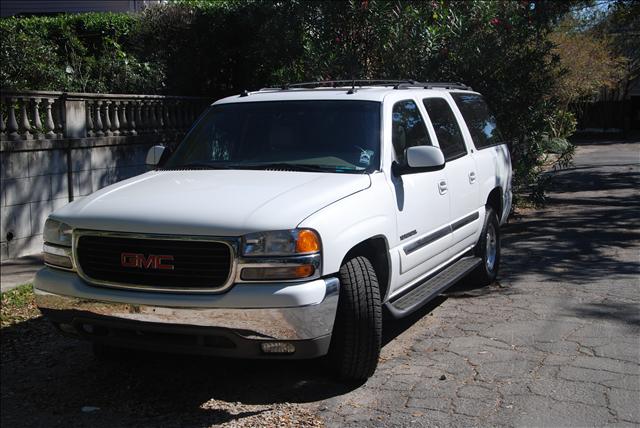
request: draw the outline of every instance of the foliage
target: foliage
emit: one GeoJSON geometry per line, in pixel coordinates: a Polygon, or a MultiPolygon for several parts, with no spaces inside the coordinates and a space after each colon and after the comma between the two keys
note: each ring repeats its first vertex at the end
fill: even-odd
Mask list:
{"type": "MultiPolygon", "coordinates": [[[[618,48],[620,40],[616,36],[605,30],[616,13],[588,3],[587,7],[582,7],[565,17],[549,36],[549,40],[554,44],[553,54],[558,58],[562,73],[555,80],[555,96],[558,101],[558,109],[547,118],[548,132],[542,146],[545,153],[557,155],[556,166],[567,166],[575,149],[567,139],[576,130],[576,115],[580,115],[585,107],[597,97],[603,88],[617,89],[627,73],[629,62],[618,48]]],[[[619,15],[631,5],[624,2],[611,3],[608,8],[613,8],[619,15]]]]}
{"type": "Polygon", "coordinates": [[[219,96],[289,81],[352,78],[409,78],[428,81],[462,81],[483,93],[494,110],[509,141],[515,165],[515,184],[519,192],[535,192],[550,139],[566,136],[569,125],[560,133],[560,125],[567,124],[555,86],[561,74],[560,62],[548,37],[552,30],[577,2],[554,2],[539,0],[465,2],[393,0],[293,1],[286,2],[181,0],[150,7],[139,15],[92,14],[0,20],[2,43],[0,61],[11,66],[3,67],[0,83],[4,89],[49,89],[106,92],[151,92],[219,96]]]}
{"type": "Polygon", "coordinates": [[[191,95],[206,95],[219,96],[236,92],[243,89],[261,87],[288,73],[287,69],[302,53],[299,41],[301,37],[301,23],[290,15],[291,5],[269,2],[184,2],[163,4],[146,9],[140,18],[141,24],[136,39],[143,48],[145,57],[158,66],[166,73],[167,92],[191,95]]]}
{"type": "Polygon", "coordinates": [[[593,28],[593,32],[601,37],[605,37],[609,40],[614,52],[625,60],[625,75],[623,79],[624,86],[625,91],[629,89],[629,84],[634,81],[640,78],[640,37],[637,36],[640,32],[640,2],[633,0],[618,0],[613,2],[607,13],[593,28]]]}
{"type": "Polygon", "coordinates": [[[58,90],[88,92],[152,92],[158,89],[163,78],[155,68],[137,58],[134,40],[129,39],[129,34],[138,24],[139,20],[132,15],[107,13],[90,13],[78,15],[63,15],[51,17],[4,18],[0,22],[0,61],[3,65],[0,74],[0,83],[3,88],[18,90],[36,89],[41,90],[58,90]]]}
{"type": "Polygon", "coordinates": [[[0,323],[3,328],[34,317],[40,315],[35,303],[35,299],[32,286],[31,284],[25,284],[6,292],[0,293],[1,307],[1,312],[0,323]]]}
{"type": "Polygon", "coordinates": [[[599,36],[590,31],[571,31],[575,26],[569,19],[565,23],[570,30],[559,29],[550,35],[550,40],[555,44],[554,53],[559,56],[561,67],[566,71],[559,78],[557,82],[558,96],[565,108],[580,101],[589,100],[603,88],[615,88],[624,75],[625,67],[625,60],[613,54],[610,40],[604,36],[599,36]]]}

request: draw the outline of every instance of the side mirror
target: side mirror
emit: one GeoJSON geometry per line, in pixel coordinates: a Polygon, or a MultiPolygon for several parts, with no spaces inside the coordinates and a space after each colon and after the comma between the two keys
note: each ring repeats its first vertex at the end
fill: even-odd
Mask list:
{"type": "Polygon", "coordinates": [[[445,159],[443,153],[439,148],[432,146],[415,146],[407,149],[406,154],[407,163],[410,168],[418,168],[441,169],[445,164],[445,159]]]}
{"type": "Polygon", "coordinates": [[[393,163],[394,173],[397,175],[433,171],[442,169],[445,165],[445,159],[443,153],[439,148],[432,146],[414,146],[406,149],[406,165],[401,165],[397,163],[393,163]]]}
{"type": "Polygon", "coordinates": [[[157,167],[165,150],[165,146],[155,145],[150,148],[147,154],[145,162],[147,166],[152,167],[157,167]]]}

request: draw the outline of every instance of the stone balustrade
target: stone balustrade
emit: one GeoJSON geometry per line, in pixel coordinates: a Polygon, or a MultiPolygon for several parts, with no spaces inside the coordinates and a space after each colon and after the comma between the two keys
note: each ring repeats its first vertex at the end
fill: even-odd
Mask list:
{"type": "Polygon", "coordinates": [[[148,95],[73,93],[42,91],[29,91],[17,92],[3,91],[0,100],[0,140],[8,141],[121,136],[161,133],[168,131],[178,132],[187,130],[207,105],[212,101],[208,98],[148,95]]]}
{"type": "Polygon", "coordinates": [[[70,202],[79,200],[104,187],[147,171],[145,158],[148,148],[156,144],[172,146],[178,143],[192,124],[212,100],[203,98],[143,95],[91,94],[52,92],[14,92],[2,91],[0,102],[0,259],[5,260],[40,252],[42,245],[42,227],[49,213],[70,202]]]}

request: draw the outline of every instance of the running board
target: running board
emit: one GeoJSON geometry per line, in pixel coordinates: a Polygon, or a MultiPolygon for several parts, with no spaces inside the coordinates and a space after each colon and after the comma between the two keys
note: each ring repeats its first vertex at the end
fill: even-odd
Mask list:
{"type": "Polygon", "coordinates": [[[401,318],[410,314],[421,307],[426,303],[434,298],[465,276],[482,263],[482,258],[471,256],[469,257],[464,257],[435,275],[427,279],[404,294],[385,303],[385,305],[394,318],[401,318]]]}

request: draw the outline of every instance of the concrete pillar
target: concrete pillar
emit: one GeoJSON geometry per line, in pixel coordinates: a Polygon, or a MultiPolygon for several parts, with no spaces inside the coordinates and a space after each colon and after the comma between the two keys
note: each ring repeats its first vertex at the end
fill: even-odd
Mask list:
{"type": "Polygon", "coordinates": [[[64,128],[64,135],[68,138],[82,138],[86,137],[87,122],[86,103],[84,99],[72,99],[68,98],[64,100],[65,119],[64,128]]]}

